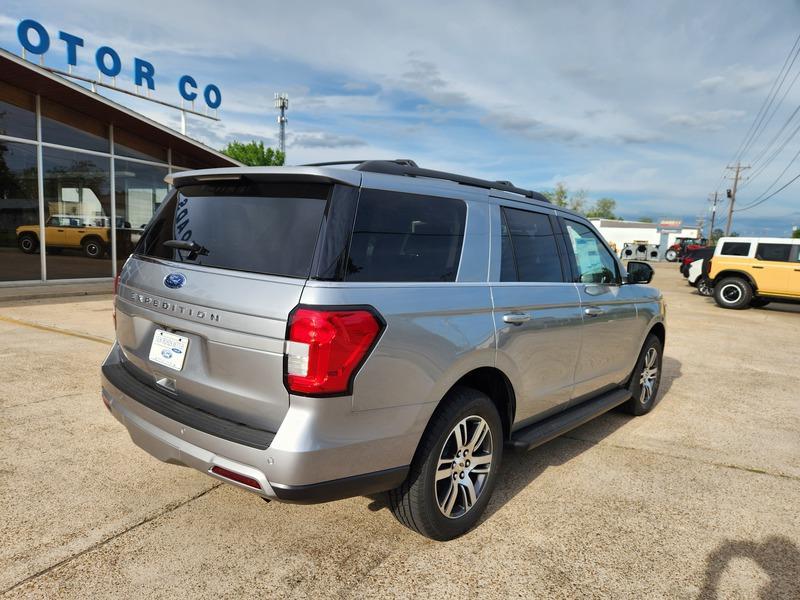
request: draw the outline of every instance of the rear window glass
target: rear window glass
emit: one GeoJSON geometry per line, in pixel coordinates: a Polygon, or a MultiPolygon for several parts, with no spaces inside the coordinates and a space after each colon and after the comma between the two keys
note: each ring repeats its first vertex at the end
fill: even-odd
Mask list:
{"type": "Polygon", "coordinates": [[[292,277],[308,277],[330,187],[325,184],[275,183],[237,183],[183,186],[165,204],[145,231],[135,253],[148,256],[199,265],[241,271],[292,277]],[[203,248],[196,252],[169,247],[164,243],[170,240],[193,242],[203,248]]]}
{"type": "Polygon", "coordinates": [[[761,243],[757,245],[756,254],[756,258],[760,260],[771,261],[776,261],[789,262],[792,250],[792,244],[781,244],[761,243]]]}
{"type": "Polygon", "coordinates": [[[722,244],[721,255],[738,256],[748,256],[750,249],[750,243],[742,242],[726,242],[722,244]]]}
{"type": "Polygon", "coordinates": [[[547,215],[518,209],[503,208],[501,255],[501,281],[544,282],[563,282],[561,266],[553,230],[547,215]]]}
{"type": "Polygon", "coordinates": [[[461,200],[374,190],[363,190],[359,200],[351,242],[346,280],[368,282],[440,282],[455,281],[457,274],[461,253],[466,217],[466,204],[461,200]]]}

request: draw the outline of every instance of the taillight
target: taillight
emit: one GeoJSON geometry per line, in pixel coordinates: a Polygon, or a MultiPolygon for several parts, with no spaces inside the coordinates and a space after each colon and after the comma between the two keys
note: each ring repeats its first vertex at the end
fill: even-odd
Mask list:
{"type": "Polygon", "coordinates": [[[307,307],[298,307],[289,315],[285,362],[285,374],[287,389],[293,393],[315,396],[343,395],[351,392],[352,380],[384,328],[384,322],[372,308],[334,309],[319,309],[307,307]]]}

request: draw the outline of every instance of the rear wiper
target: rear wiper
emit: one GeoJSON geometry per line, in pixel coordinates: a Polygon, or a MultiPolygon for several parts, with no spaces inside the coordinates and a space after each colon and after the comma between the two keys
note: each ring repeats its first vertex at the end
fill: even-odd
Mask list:
{"type": "Polygon", "coordinates": [[[187,259],[190,260],[195,260],[200,255],[208,255],[210,250],[194,241],[174,240],[168,240],[163,242],[164,246],[175,249],[189,251],[190,253],[187,259]]]}

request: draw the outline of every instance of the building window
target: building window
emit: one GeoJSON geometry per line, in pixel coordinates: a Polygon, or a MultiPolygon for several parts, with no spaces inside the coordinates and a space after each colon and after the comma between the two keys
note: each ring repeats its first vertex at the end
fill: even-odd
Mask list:
{"type": "Polygon", "coordinates": [[[36,164],[36,147],[28,144],[0,141],[0,281],[29,280],[38,280],[41,276],[39,248],[39,223],[38,182],[36,164]]]}
{"type": "Polygon", "coordinates": [[[10,84],[0,81],[0,135],[6,135],[21,138],[36,140],[35,96],[10,84]]]}
{"type": "Polygon", "coordinates": [[[149,165],[121,159],[115,159],[115,208],[117,224],[117,249],[118,273],[126,259],[133,251],[141,236],[142,232],[167,194],[168,186],[164,180],[168,173],[168,168],[149,165]]]}
{"type": "Polygon", "coordinates": [[[167,153],[167,148],[151,141],[143,138],[123,129],[115,127],[114,132],[114,151],[117,156],[127,157],[166,163],[168,158],[167,153]]]}
{"type": "Polygon", "coordinates": [[[108,124],[49,100],[42,99],[42,138],[44,142],[99,152],[110,153],[108,124]]]}
{"type": "Polygon", "coordinates": [[[113,273],[110,259],[111,237],[110,170],[110,158],[96,156],[78,152],[44,147],[43,151],[44,195],[44,205],[46,218],[45,235],[47,255],[47,279],[61,279],[103,277],[110,277],[113,273]]]}

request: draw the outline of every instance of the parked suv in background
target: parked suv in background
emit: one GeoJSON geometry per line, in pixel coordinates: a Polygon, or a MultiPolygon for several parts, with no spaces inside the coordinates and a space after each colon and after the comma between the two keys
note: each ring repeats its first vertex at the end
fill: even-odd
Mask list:
{"type": "MultiPolygon", "coordinates": [[[[48,250],[76,249],[81,250],[88,258],[102,258],[110,246],[110,220],[106,218],[76,215],[53,215],[48,218],[45,225],[45,239],[48,250]]],[[[35,252],[40,246],[39,233],[39,225],[24,225],[16,228],[18,243],[19,248],[25,253],[30,254],[35,252]]]]}
{"type": "Polygon", "coordinates": [[[355,162],[355,169],[326,166],[219,169],[172,174],[173,191],[150,223],[119,276],[115,307],[117,341],[102,367],[103,400],[114,416],[127,427],[134,442],[162,461],[189,466],[264,497],[290,502],[316,502],[387,491],[392,511],[404,525],[436,540],[450,539],[467,531],[481,517],[497,480],[504,448],[531,449],[620,404],[636,416],[652,409],[660,383],[666,312],[660,291],[646,285],[654,273],[647,263],[629,262],[627,272],[586,218],[549,204],[543,196],[511,185],[418,168],[411,160],[355,162]]]}
{"type": "Polygon", "coordinates": [[[718,305],[724,308],[735,309],[764,306],[772,300],[800,300],[800,239],[778,238],[720,238],[708,270],[708,277],[714,289],[714,296],[718,305]]]}

